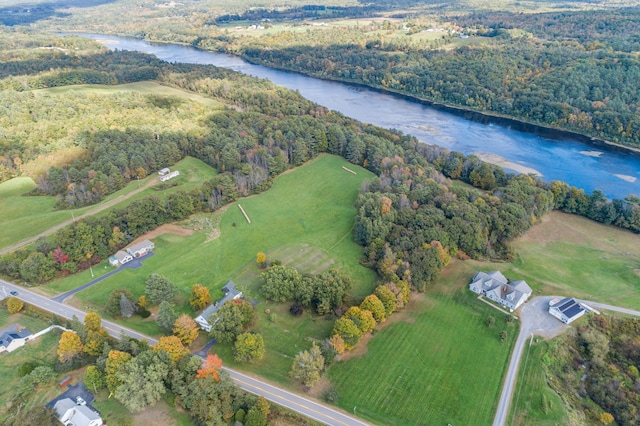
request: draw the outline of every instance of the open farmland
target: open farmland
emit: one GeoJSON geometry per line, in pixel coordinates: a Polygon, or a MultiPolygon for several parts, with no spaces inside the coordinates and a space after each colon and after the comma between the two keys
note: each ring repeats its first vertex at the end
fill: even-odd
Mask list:
{"type": "Polygon", "coordinates": [[[346,410],[356,409],[358,414],[377,424],[396,425],[429,425],[440,424],[469,425],[490,424],[494,416],[503,376],[518,329],[517,321],[507,324],[504,315],[479,301],[458,282],[465,274],[444,274],[429,294],[417,295],[405,310],[375,333],[365,349],[356,347],[356,354],[330,367],[329,376],[332,384],[340,395],[338,405],[346,410]],[[496,318],[494,327],[488,327],[487,319],[490,315],[496,318]],[[502,342],[498,336],[503,329],[507,331],[507,338],[502,342]]]}

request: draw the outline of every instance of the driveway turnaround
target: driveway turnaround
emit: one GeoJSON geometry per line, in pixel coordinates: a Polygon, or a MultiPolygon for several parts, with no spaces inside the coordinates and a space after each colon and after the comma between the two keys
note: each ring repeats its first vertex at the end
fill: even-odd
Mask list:
{"type": "MultiPolygon", "coordinates": [[[[521,329],[511,357],[494,421],[492,426],[503,426],[509,424],[507,420],[521,360],[527,340],[531,343],[533,336],[541,336],[545,338],[551,338],[561,334],[570,327],[564,324],[548,313],[548,303],[558,296],[542,296],[531,299],[520,308],[521,329]]],[[[594,308],[613,311],[629,315],[640,317],[640,311],[608,305],[592,301],[578,300],[578,301],[594,308]]]]}

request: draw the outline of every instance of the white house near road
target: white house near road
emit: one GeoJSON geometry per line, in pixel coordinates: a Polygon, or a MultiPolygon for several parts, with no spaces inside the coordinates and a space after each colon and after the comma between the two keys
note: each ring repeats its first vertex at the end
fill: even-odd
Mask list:
{"type": "Polygon", "coordinates": [[[228,281],[222,289],[225,294],[223,298],[205,308],[195,319],[195,320],[204,331],[209,332],[213,326],[209,322],[210,317],[226,302],[240,298],[243,294],[242,291],[237,290],[233,281],[228,281]]]}
{"type": "Polygon", "coordinates": [[[138,242],[140,243],[133,244],[125,249],[126,252],[134,258],[137,258],[145,255],[149,252],[153,250],[155,247],[154,243],[150,241],[145,239],[145,240],[138,242]]]}
{"type": "Polygon", "coordinates": [[[59,421],[66,426],[100,426],[104,424],[99,414],[85,405],[79,405],[69,398],[65,398],[56,402],[54,406],[59,421]]]}
{"type": "Polygon", "coordinates": [[[549,313],[564,323],[567,324],[571,323],[585,314],[587,310],[578,302],[573,298],[565,298],[563,299],[554,299],[549,302],[549,313]]]}
{"type": "Polygon", "coordinates": [[[0,353],[7,352],[11,352],[16,349],[25,345],[27,341],[31,339],[33,335],[29,330],[24,329],[20,331],[6,331],[0,334],[0,353]]]}
{"type": "Polygon", "coordinates": [[[120,250],[114,255],[109,258],[109,261],[111,265],[116,266],[122,265],[127,263],[133,260],[133,256],[130,254],[124,251],[120,250]]]}
{"type": "Polygon", "coordinates": [[[479,272],[475,274],[469,286],[470,290],[478,294],[483,294],[488,298],[513,311],[525,302],[532,295],[532,290],[524,280],[515,281],[509,282],[500,271],[492,271],[490,272],[479,272]]]}

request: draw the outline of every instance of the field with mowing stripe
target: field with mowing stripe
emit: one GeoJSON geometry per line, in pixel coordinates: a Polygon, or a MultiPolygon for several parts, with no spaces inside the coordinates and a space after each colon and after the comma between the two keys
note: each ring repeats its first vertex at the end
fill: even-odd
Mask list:
{"type": "MultiPolygon", "coordinates": [[[[112,290],[121,287],[128,287],[136,297],[143,294],[145,279],[153,272],[167,276],[181,288],[183,300],[187,300],[192,284],[199,283],[209,287],[213,299],[219,299],[223,294],[219,291],[227,280],[233,279],[250,297],[261,300],[257,290],[259,272],[255,260],[256,252],[264,251],[270,259],[279,259],[306,272],[320,272],[329,268],[337,268],[352,279],[354,296],[363,297],[372,291],[376,278],[375,272],[358,264],[363,249],[353,241],[352,230],[355,216],[354,203],[362,181],[373,176],[365,170],[349,164],[342,158],[323,154],[309,163],[277,178],[269,191],[239,201],[253,222],[247,223],[236,203],[229,205],[225,211],[210,215],[212,223],[219,220],[220,236],[212,241],[208,240],[206,233],[198,231],[188,237],[166,234],[153,238],[156,245],[155,255],[145,260],[142,268],[135,270],[125,270],[92,287],[77,294],[73,303],[84,309],[101,309],[112,290]],[[353,176],[340,168],[347,164],[359,174],[353,176]]],[[[77,287],[91,279],[87,271],[47,285],[44,290],[51,295],[77,287]]],[[[323,337],[330,327],[320,327],[318,332],[296,325],[301,331],[282,340],[289,353],[296,353],[295,345],[307,335],[323,337]]],[[[142,320],[135,316],[133,321],[126,321],[128,326],[156,336],[159,331],[153,319],[142,320]]],[[[106,271],[103,264],[93,270],[102,273],[106,271]]],[[[265,308],[258,305],[258,311],[265,308]]]]}
{"type": "Polygon", "coordinates": [[[460,277],[460,274],[446,275],[436,284],[437,288],[426,294],[416,295],[408,307],[389,325],[377,331],[369,342],[364,354],[334,364],[329,370],[330,381],[340,395],[338,405],[346,410],[353,411],[354,407],[359,415],[377,424],[394,425],[482,425],[491,424],[501,389],[503,376],[518,329],[517,321],[507,324],[504,315],[479,301],[458,282],[448,280],[460,277]],[[486,322],[489,315],[496,317],[495,325],[490,328],[486,322]],[[507,338],[502,342],[498,336],[502,330],[507,330],[507,338]]]}

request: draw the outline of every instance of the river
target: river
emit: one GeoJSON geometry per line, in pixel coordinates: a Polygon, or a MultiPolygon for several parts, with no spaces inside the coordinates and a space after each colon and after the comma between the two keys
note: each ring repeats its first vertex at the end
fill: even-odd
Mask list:
{"type": "Polygon", "coordinates": [[[560,180],[583,189],[588,193],[596,189],[602,190],[608,198],[623,198],[631,194],[640,196],[640,157],[616,150],[609,150],[572,139],[556,140],[494,124],[486,124],[468,120],[460,116],[399,96],[343,83],[323,80],[292,72],[278,70],[249,63],[238,57],[219,53],[200,50],[189,46],[151,43],[143,40],[95,34],[79,34],[99,41],[109,48],[150,53],[165,61],[215,65],[269,80],[277,84],[297,91],[306,98],[355,119],[385,128],[394,128],[414,136],[425,143],[438,145],[467,154],[478,153],[483,160],[502,165],[507,171],[531,172],[539,174],[544,181],[560,180]]]}

